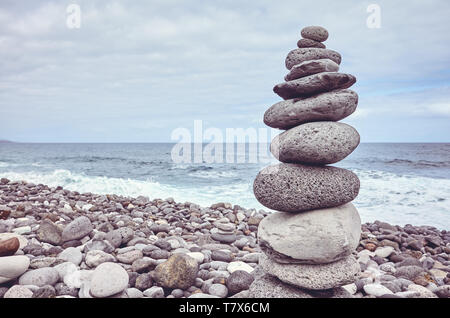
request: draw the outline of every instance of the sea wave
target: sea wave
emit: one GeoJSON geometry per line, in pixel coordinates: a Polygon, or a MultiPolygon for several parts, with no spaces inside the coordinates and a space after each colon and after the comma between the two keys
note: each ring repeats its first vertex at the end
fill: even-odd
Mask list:
{"type": "MultiPolygon", "coordinates": [[[[403,225],[408,223],[419,225],[431,225],[443,229],[450,229],[450,179],[437,179],[426,177],[399,175],[385,171],[352,169],[360,177],[361,186],[359,195],[353,202],[359,211],[363,222],[370,222],[376,220],[381,220],[395,224],[403,225]]],[[[13,171],[0,173],[0,177],[5,177],[11,180],[25,180],[29,182],[46,184],[52,186],[62,186],[68,190],[104,194],[115,194],[134,197],[141,195],[147,196],[151,199],[172,197],[179,202],[191,202],[205,206],[220,202],[229,202],[246,208],[265,209],[254,197],[252,189],[252,179],[237,182],[231,179],[226,183],[221,182],[216,184],[212,181],[204,184],[194,182],[184,186],[160,183],[153,178],[145,180],[130,179],[101,176],[92,176],[61,169],[47,172],[41,171],[17,172],[13,171]]],[[[203,176],[209,179],[227,179],[224,175],[227,171],[216,171],[207,169],[194,172],[185,171],[184,175],[189,179],[189,174],[198,173],[195,177],[203,176]]],[[[236,172],[231,171],[230,178],[236,172]]]]}

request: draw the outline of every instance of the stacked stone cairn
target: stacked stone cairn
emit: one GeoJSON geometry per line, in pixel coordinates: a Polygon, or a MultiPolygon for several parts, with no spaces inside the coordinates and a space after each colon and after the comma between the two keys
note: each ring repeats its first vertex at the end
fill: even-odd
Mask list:
{"type": "Polygon", "coordinates": [[[327,29],[317,26],[308,26],[301,31],[302,39],[298,41],[298,48],[291,51],[286,58],[286,66],[289,71],[284,82],[274,87],[274,92],[284,99],[267,110],[263,120],[269,127],[287,130],[275,137],[271,144],[271,152],[282,163],[264,168],[257,176],[254,182],[254,194],[261,204],[276,211],[261,221],[258,231],[258,241],[263,253],[260,257],[259,264],[264,276],[261,280],[267,285],[265,295],[252,295],[256,297],[287,297],[285,293],[270,293],[269,289],[280,291],[280,284],[291,291],[289,295],[297,297],[330,291],[329,297],[339,297],[340,286],[352,283],[360,276],[360,267],[352,253],[358,247],[361,231],[361,221],[357,210],[350,202],[358,195],[360,184],[358,177],[352,171],[330,166],[348,156],[359,144],[360,136],[354,128],[338,121],[352,114],[357,106],[358,96],[354,91],[347,89],[357,81],[353,75],[338,72],[342,56],[337,52],[326,48],[323,43],[328,37],[327,29]]]}

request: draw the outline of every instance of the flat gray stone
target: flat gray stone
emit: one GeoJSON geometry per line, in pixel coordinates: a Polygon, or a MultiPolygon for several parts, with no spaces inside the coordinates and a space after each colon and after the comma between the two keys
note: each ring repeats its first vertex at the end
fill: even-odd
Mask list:
{"type": "Polygon", "coordinates": [[[334,262],[349,256],[358,246],[361,233],[361,221],[357,209],[350,203],[333,208],[313,210],[300,213],[289,213],[281,212],[273,213],[264,218],[261,222],[258,229],[258,241],[263,251],[279,263],[318,264],[324,264],[334,262]]]}
{"type": "Polygon", "coordinates": [[[343,259],[333,263],[316,265],[302,264],[280,264],[271,259],[264,254],[262,254],[260,258],[259,264],[264,271],[269,274],[275,276],[283,282],[302,288],[310,290],[321,290],[335,288],[355,282],[359,277],[361,272],[359,264],[353,256],[349,256],[343,259]]]}
{"type": "Polygon", "coordinates": [[[304,123],[318,121],[338,121],[352,114],[356,109],[358,102],[358,96],[356,92],[348,89],[341,89],[319,94],[306,98],[301,98],[285,100],[275,104],[266,111],[264,115],[264,123],[273,128],[288,129],[304,123]]]}
{"type": "Polygon", "coordinates": [[[260,171],[254,181],[253,188],[255,196],[260,203],[270,209],[286,212],[300,212],[315,209],[327,208],[342,205],[351,201],[358,195],[360,184],[358,177],[352,172],[348,170],[340,168],[328,166],[310,166],[306,165],[281,163],[267,167],[260,171]]]}
{"type": "Polygon", "coordinates": [[[322,43],[314,40],[308,39],[301,39],[297,42],[297,46],[300,48],[321,48],[325,49],[327,47],[322,43]]]}
{"type": "Polygon", "coordinates": [[[64,229],[62,233],[62,240],[63,242],[80,239],[84,237],[90,233],[93,229],[93,226],[91,222],[87,217],[83,216],[77,218],[68,224],[64,229]]]}
{"type": "Polygon", "coordinates": [[[329,35],[328,31],[324,28],[320,26],[310,26],[303,28],[301,31],[301,36],[306,39],[309,39],[314,40],[319,42],[323,42],[327,40],[329,35]]]}
{"type": "Polygon", "coordinates": [[[329,121],[317,122],[306,123],[290,129],[282,133],[274,138],[271,144],[270,149],[272,153],[279,161],[287,163],[330,164],[338,162],[342,160],[352,153],[360,143],[360,136],[356,130],[351,126],[346,124],[329,121]]]}
{"type": "Polygon", "coordinates": [[[290,71],[285,77],[285,81],[289,81],[297,79],[311,75],[324,72],[337,72],[339,69],[339,65],[333,61],[329,59],[321,59],[317,60],[311,60],[305,61],[292,67],[290,71]]]}
{"type": "Polygon", "coordinates": [[[337,52],[329,49],[317,48],[298,48],[289,52],[286,58],[285,63],[287,69],[290,70],[294,66],[308,60],[330,59],[336,63],[340,65],[341,63],[341,55],[337,52]]]}
{"type": "Polygon", "coordinates": [[[290,81],[278,84],[274,87],[273,91],[285,100],[289,99],[312,96],[312,95],[337,89],[343,89],[351,87],[356,82],[356,78],[352,75],[343,73],[331,72],[324,72],[315,74],[290,81]]]}
{"type": "Polygon", "coordinates": [[[55,245],[60,245],[62,242],[62,229],[51,221],[47,219],[44,219],[40,224],[38,229],[37,232],[37,237],[39,241],[49,243],[55,245]]]}
{"type": "Polygon", "coordinates": [[[34,285],[40,287],[47,285],[54,285],[59,281],[60,277],[58,271],[52,267],[45,267],[29,271],[22,275],[19,279],[19,285],[34,285]]]}
{"type": "Polygon", "coordinates": [[[4,294],[3,298],[32,298],[33,294],[33,292],[28,288],[24,286],[18,285],[14,285],[4,294]]]}

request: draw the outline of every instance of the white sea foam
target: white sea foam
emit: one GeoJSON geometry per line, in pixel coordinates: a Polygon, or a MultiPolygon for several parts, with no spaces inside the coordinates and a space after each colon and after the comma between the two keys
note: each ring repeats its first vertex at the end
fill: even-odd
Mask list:
{"type": "MultiPolygon", "coordinates": [[[[378,219],[395,224],[403,225],[408,223],[416,225],[431,225],[441,229],[450,229],[450,179],[437,179],[414,176],[401,176],[391,173],[380,171],[354,170],[361,180],[361,187],[359,195],[354,202],[360,213],[363,222],[370,222],[378,219]]],[[[67,189],[80,192],[89,192],[103,194],[115,194],[135,197],[141,195],[147,196],[152,199],[172,197],[179,202],[191,202],[206,206],[219,202],[229,202],[247,208],[266,209],[255,199],[252,189],[252,179],[245,183],[241,182],[218,185],[214,185],[214,180],[220,177],[220,173],[213,170],[198,171],[199,175],[212,179],[209,185],[200,186],[193,183],[190,187],[173,186],[156,182],[152,179],[144,180],[127,179],[84,175],[65,170],[55,170],[51,172],[7,172],[1,173],[1,177],[5,177],[11,180],[25,180],[29,182],[46,184],[52,186],[62,186],[67,189]]]]}

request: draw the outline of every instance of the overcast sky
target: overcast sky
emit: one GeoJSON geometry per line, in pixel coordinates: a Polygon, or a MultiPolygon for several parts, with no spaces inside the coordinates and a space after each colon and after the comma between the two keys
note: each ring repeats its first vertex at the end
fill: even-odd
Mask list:
{"type": "Polygon", "coordinates": [[[170,141],[172,131],[179,126],[193,129],[193,120],[202,119],[204,127],[231,128],[265,127],[262,120],[265,110],[280,99],[271,89],[282,80],[287,71],[283,63],[287,53],[295,48],[303,26],[322,25],[328,29],[330,37],[324,44],[342,54],[341,71],[355,75],[358,83],[352,87],[360,96],[357,112],[343,121],[358,129],[363,142],[450,142],[450,0],[345,1],[325,0],[306,1],[302,0],[206,1],[199,0],[53,1],[1,0],[0,5],[0,139],[37,142],[141,142],[170,141]],[[67,6],[72,3],[80,4],[81,11],[81,28],[72,30],[66,26],[67,6]],[[381,28],[368,28],[366,21],[369,15],[366,8],[374,2],[381,7],[381,28]]]}

